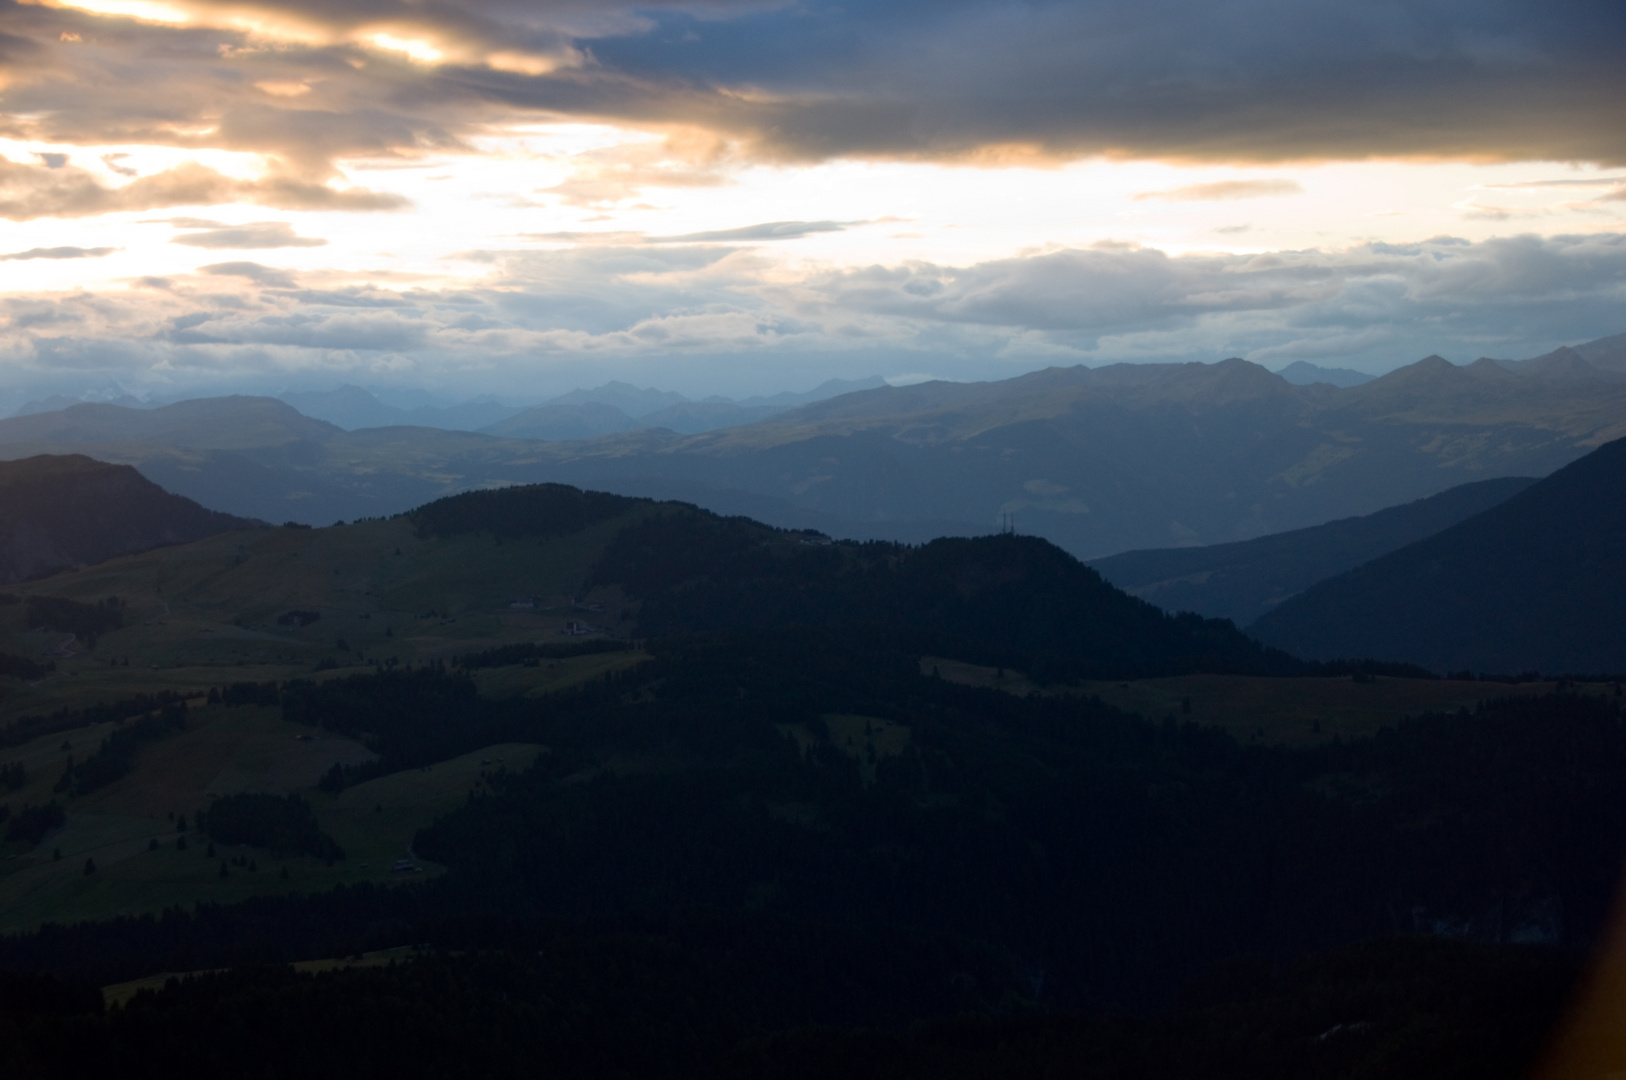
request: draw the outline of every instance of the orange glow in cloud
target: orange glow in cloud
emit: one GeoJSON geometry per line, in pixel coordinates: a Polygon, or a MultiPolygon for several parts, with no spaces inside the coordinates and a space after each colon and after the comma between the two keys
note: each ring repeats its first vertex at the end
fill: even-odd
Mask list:
{"type": "Polygon", "coordinates": [[[91,14],[134,19],[142,21],[170,24],[186,24],[193,21],[191,15],[180,6],[151,0],[23,0],[24,3],[83,11],[91,14]]]}
{"type": "Polygon", "coordinates": [[[444,59],[445,53],[424,40],[403,38],[386,32],[375,32],[367,39],[372,44],[387,51],[398,52],[419,63],[432,64],[444,59]]]}

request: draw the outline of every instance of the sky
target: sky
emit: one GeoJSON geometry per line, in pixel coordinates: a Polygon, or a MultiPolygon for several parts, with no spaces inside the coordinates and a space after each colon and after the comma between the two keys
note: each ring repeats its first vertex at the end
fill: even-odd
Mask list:
{"type": "Polygon", "coordinates": [[[1612,2],[1217,0],[872,0],[857,6],[822,0],[528,0],[0,0],[0,403],[46,393],[150,398],[359,385],[531,401],[614,378],[703,396],[805,390],[830,377],[998,379],[1053,365],[1247,358],[1276,370],[1297,360],[1378,373],[1426,356],[1519,358],[1626,330],[1626,5],[1612,2]]]}

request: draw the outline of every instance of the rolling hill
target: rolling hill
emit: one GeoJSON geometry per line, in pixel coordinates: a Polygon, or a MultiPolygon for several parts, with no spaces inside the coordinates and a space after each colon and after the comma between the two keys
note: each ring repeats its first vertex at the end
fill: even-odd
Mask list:
{"type": "MultiPolygon", "coordinates": [[[[262,528],[122,558],[33,584],[26,592],[88,604],[116,595],[127,613],[122,626],[77,643],[69,672],[84,667],[84,692],[131,679],[121,664],[190,679],[202,668],[251,669],[259,664],[281,674],[380,661],[431,663],[480,649],[554,639],[576,621],[623,638],[742,632],[788,625],[844,633],[881,633],[903,649],[1034,671],[1046,679],[1172,675],[1196,671],[1269,673],[1297,670],[1296,661],[1258,646],[1228,623],[1172,616],[1117,590],[1070,556],[1039,538],[1011,536],[937,540],[915,549],[887,543],[840,543],[679,505],[539,484],[438,499],[410,515],[322,529],[262,528]]],[[[58,639],[40,640],[19,614],[0,609],[0,652],[63,654],[58,639]]],[[[39,707],[62,687],[16,687],[0,708],[0,718],[39,707]]]]}
{"type": "MultiPolygon", "coordinates": [[[[651,1055],[714,1053],[740,1039],[815,1022],[857,1026],[1013,1010],[1157,1008],[1204,970],[1252,953],[1293,958],[1340,943],[1445,924],[1474,939],[1583,943],[1604,924],[1626,828],[1615,797],[1626,763],[1619,704],[1596,693],[1542,694],[1409,721],[1369,737],[1290,748],[1163,714],[1146,723],[1073,688],[1005,692],[959,679],[965,665],[919,653],[924,645],[991,660],[1047,647],[1085,673],[1127,675],[1276,662],[1228,625],[1171,617],[1120,593],[1044,540],[1006,535],[909,547],[833,543],[672,505],[543,486],[461,494],[395,519],[319,529],[265,528],[119,559],[25,587],[30,594],[71,600],[118,594],[130,618],[3,703],[8,858],[0,863],[0,928],[0,967],[123,982],[170,972],[254,965],[233,979],[281,978],[273,965],[377,951],[389,985],[412,988],[416,964],[483,958],[508,997],[579,1003],[635,997],[651,1019],[651,1055]],[[641,647],[558,631],[585,620],[652,635],[641,647]],[[1561,767],[1575,783],[1531,785],[1561,767]]],[[[627,1045],[627,1031],[567,1029],[548,1011],[539,1027],[601,1052],[627,1045]]],[[[1316,680],[1353,696],[1376,687],[1347,678],[1316,680]]],[[[176,998],[159,977],[136,1009],[176,998]]],[[[0,634],[27,637],[0,608],[0,634]]]]}
{"type": "Polygon", "coordinates": [[[1231,544],[1136,551],[1092,561],[1091,565],[1114,585],[1170,611],[1191,611],[1212,618],[1228,618],[1243,626],[1253,622],[1285,600],[1312,585],[1433,534],[1500,503],[1536,482],[1531,478],[1510,477],[1462,484],[1439,494],[1372,514],[1231,544]]]}
{"type": "Polygon", "coordinates": [[[205,509],[191,500],[167,493],[128,466],[112,465],[78,455],[70,456],[41,456],[0,463],[0,583],[11,583],[104,561],[119,555],[187,542],[234,530],[251,528],[260,523],[205,509]]]}
{"type": "Polygon", "coordinates": [[[1615,440],[1492,508],[1433,535],[1310,588],[1275,608],[1249,628],[1262,640],[1307,657],[1370,655],[1416,663],[1438,670],[1520,671],[1619,673],[1626,667],[1626,502],[1626,440],[1615,440]]]}

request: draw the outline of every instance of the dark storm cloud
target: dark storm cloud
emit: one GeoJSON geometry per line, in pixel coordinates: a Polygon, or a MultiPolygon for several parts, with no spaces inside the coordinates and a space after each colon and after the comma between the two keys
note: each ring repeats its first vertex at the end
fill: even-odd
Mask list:
{"type": "Polygon", "coordinates": [[[1469,159],[1544,159],[1626,163],[1626,6],[1615,0],[1410,0],[1364,5],[1326,0],[1174,0],[1153,6],[1122,0],[876,0],[870,3],[519,3],[506,0],[429,4],[390,0],[262,4],[173,0],[205,23],[174,28],[39,6],[0,2],[10,81],[0,96],[6,134],[71,143],[143,142],[251,150],[273,155],[286,176],[309,183],[330,179],[333,160],[467,148],[471,137],[508,118],[571,117],[708,130],[751,157],[799,161],[847,155],[1001,162],[1087,154],[1240,161],[1397,156],[1469,159]],[[375,47],[381,33],[438,50],[439,60],[424,63],[375,47]],[[271,27],[258,36],[231,27],[225,16],[257,8],[271,27]],[[297,25],[299,34],[274,42],[278,24],[297,25]]]}
{"type": "Polygon", "coordinates": [[[972,153],[981,147],[1030,144],[1052,151],[1256,160],[1391,155],[1623,159],[1626,155],[1626,76],[1617,60],[1626,39],[1626,9],[1614,2],[1574,2],[1537,6],[1513,0],[1453,0],[1365,5],[1295,0],[1178,0],[1164,4],[913,0],[850,5],[814,1],[720,20],[668,13],[651,30],[593,43],[593,55],[608,68],[679,85],[749,87],[761,93],[718,115],[788,157],[848,152],[933,156],[972,153]]]}

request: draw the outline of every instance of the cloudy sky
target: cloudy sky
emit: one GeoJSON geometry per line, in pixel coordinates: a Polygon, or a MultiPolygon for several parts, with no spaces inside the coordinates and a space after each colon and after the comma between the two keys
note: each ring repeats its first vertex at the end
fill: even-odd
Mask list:
{"type": "Polygon", "coordinates": [[[531,399],[616,378],[704,395],[805,389],[830,376],[998,378],[1054,364],[1247,357],[1277,369],[1297,359],[1380,372],[1435,351],[1454,360],[1526,356],[1626,329],[1626,4],[1492,0],[1093,0],[695,0],[38,0],[0,3],[0,391],[167,394],[364,384],[531,399]]]}

